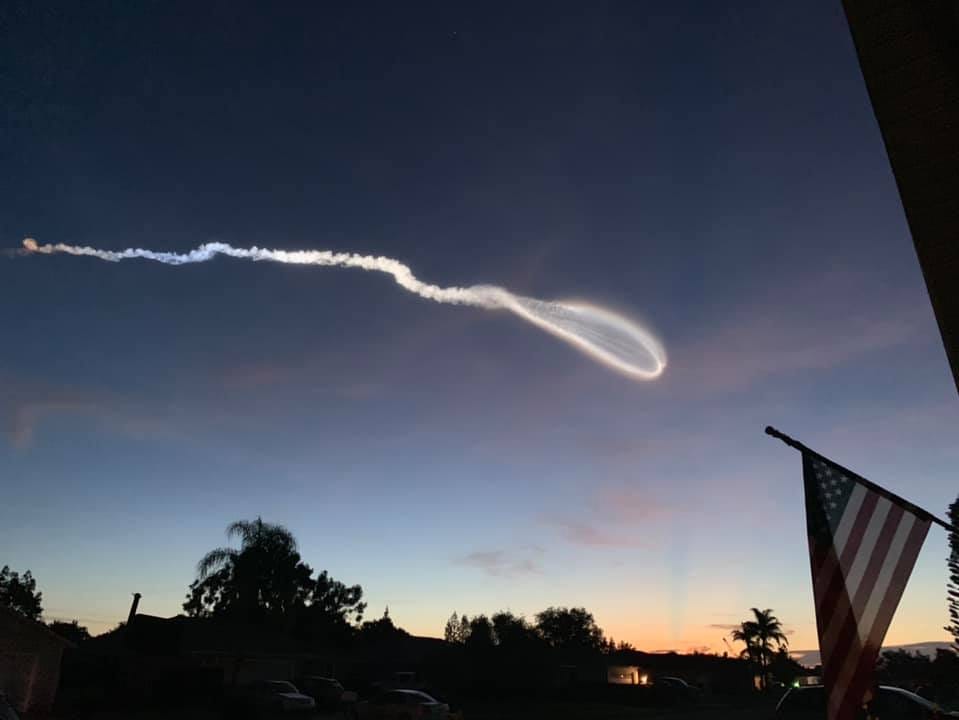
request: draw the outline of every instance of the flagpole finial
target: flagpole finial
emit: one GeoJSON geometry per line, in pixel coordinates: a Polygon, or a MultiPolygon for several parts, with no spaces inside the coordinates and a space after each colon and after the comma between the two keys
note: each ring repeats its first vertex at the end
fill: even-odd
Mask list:
{"type": "Polygon", "coordinates": [[[810,450],[801,443],[791,437],[771,426],[767,425],[765,428],[765,434],[778,439],[792,447],[803,452],[807,452],[810,450]]]}

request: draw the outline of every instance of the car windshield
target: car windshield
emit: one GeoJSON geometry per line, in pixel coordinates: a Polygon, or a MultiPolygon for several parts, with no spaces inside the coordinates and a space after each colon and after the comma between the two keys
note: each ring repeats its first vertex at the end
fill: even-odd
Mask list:
{"type": "Polygon", "coordinates": [[[297,688],[292,683],[284,681],[269,681],[264,685],[268,691],[275,693],[298,693],[297,688]]]}
{"type": "Polygon", "coordinates": [[[881,686],[880,691],[882,699],[891,698],[897,698],[903,701],[912,702],[930,711],[934,712],[939,709],[937,705],[929,700],[913,692],[900,688],[889,687],[881,686]]]}
{"type": "Polygon", "coordinates": [[[437,701],[429,695],[420,691],[408,691],[404,693],[409,701],[420,703],[436,703],[437,701]]]}
{"type": "Polygon", "coordinates": [[[310,678],[309,683],[319,688],[337,688],[342,687],[340,683],[337,680],[325,678],[310,678]]]}
{"type": "Polygon", "coordinates": [[[789,714],[799,712],[806,713],[810,712],[814,713],[825,712],[825,692],[821,686],[801,688],[791,688],[781,699],[777,709],[778,714],[789,714]]]}

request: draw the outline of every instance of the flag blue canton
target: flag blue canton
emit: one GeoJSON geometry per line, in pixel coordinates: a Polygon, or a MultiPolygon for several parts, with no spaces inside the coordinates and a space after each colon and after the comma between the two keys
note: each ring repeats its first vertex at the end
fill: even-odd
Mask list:
{"type": "Polygon", "coordinates": [[[854,481],[832,465],[817,458],[811,458],[809,464],[812,471],[815,494],[822,513],[816,518],[817,522],[810,522],[810,530],[821,536],[827,533],[830,537],[834,534],[855,486],[854,481]]]}

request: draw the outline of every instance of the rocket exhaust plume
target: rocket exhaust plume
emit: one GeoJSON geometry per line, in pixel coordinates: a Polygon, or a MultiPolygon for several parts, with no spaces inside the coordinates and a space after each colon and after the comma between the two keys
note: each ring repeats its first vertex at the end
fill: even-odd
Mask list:
{"type": "Polygon", "coordinates": [[[435,302],[507,310],[561,339],[612,369],[634,379],[649,380],[658,377],[666,367],[666,353],[661,343],[647,330],[628,318],[603,308],[579,302],[545,301],[516,295],[502,287],[483,285],[464,287],[442,287],[426,283],[415,277],[408,266],[393,258],[317,250],[290,251],[260,248],[236,248],[224,243],[207,243],[185,253],[159,252],[136,248],[114,251],[62,244],[40,245],[32,238],[23,239],[24,252],[47,254],[61,253],[92,257],[111,262],[139,258],[174,265],[206,262],[218,255],[257,261],[268,261],[289,264],[352,268],[388,273],[405,290],[435,302]]]}

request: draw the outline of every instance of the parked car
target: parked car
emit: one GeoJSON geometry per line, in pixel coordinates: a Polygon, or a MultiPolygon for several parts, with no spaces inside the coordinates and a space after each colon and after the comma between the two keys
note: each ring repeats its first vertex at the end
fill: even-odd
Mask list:
{"type": "Polygon", "coordinates": [[[347,694],[342,684],[334,678],[315,676],[307,676],[300,680],[298,686],[303,693],[313,698],[317,708],[324,710],[334,710],[339,709],[345,695],[347,694]]]}
{"type": "Polygon", "coordinates": [[[699,700],[702,695],[701,689],[688,683],[684,679],[673,676],[660,676],[653,679],[652,688],[655,696],[663,700],[673,702],[694,702],[699,700]]]}
{"type": "Polygon", "coordinates": [[[368,701],[358,702],[354,709],[353,716],[355,720],[449,720],[450,714],[448,705],[419,690],[398,689],[383,692],[368,701]]]}
{"type": "MultiPolygon", "coordinates": [[[[928,720],[944,718],[959,718],[959,713],[946,712],[934,703],[916,694],[901,688],[889,686],[880,686],[872,707],[873,715],[884,720],[928,720]]],[[[819,686],[796,687],[789,689],[780,700],[776,709],[776,717],[785,720],[826,719],[826,694],[824,686],[819,686]]]]}
{"type": "Polygon", "coordinates": [[[258,708],[272,712],[290,713],[305,712],[311,712],[317,707],[314,699],[300,692],[297,687],[288,681],[274,680],[257,682],[252,688],[253,701],[258,708]]]}

